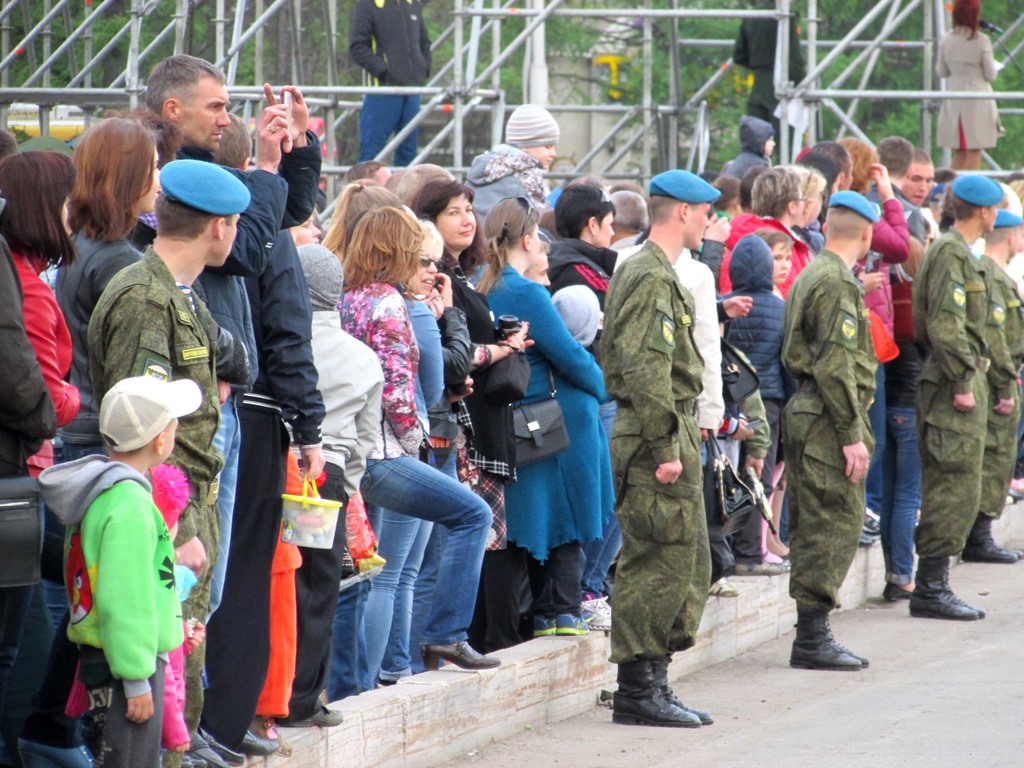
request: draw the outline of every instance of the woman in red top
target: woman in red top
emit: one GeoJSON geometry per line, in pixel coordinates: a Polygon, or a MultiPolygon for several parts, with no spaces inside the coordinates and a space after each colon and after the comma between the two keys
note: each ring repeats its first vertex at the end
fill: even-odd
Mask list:
{"type": "MultiPolygon", "coordinates": [[[[33,151],[10,156],[0,161],[0,189],[8,202],[0,217],[0,233],[7,241],[17,268],[24,298],[24,312],[27,335],[33,346],[56,411],[58,427],[70,422],[80,410],[79,389],[65,381],[71,367],[72,347],[69,330],[52,291],[39,275],[48,268],[72,263],[75,249],[66,225],[66,203],[75,178],[75,171],[70,159],[58,153],[33,151]]],[[[29,459],[29,473],[35,476],[44,468],[53,465],[53,444],[47,440],[38,453],[29,459]]]]}

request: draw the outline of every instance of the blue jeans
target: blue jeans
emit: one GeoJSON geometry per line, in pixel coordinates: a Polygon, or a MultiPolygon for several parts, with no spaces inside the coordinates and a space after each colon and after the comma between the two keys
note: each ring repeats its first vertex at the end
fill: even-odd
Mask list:
{"type": "Polygon", "coordinates": [[[921,468],[916,427],[916,412],[914,408],[889,407],[886,416],[888,434],[883,459],[884,491],[879,509],[882,546],[885,560],[887,582],[903,586],[913,582],[914,555],[914,532],[917,514],[921,499],[921,468]]]}
{"type": "MultiPolygon", "coordinates": [[[[603,595],[607,590],[605,580],[611,566],[621,546],[622,533],[616,516],[613,512],[606,521],[600,539],[583,544],[581,562],[582,570],[581,583],[582,591],[603,595]]],[[[610,442],[614,419],[617,408],[617,402],[612,400],[599,406],[599,415],[607,438],[610,442]]]]}
{"type": "Polygon", "coordinates": [[[395,680],[411,674],[410,661],[410,629],[413,607],[413,594],[424,552],[434,524],[378,507],[369,509],[369,520],[379,539],[379,553],[386,561],[384,568],[372,581],[363,621],[366,641],[369,679],[395,680]]]}
{"type": "Polygon", "coordinates": [[[875,446],[866,480],[866,506],[877,513],[884,502],[883,497],[882,457],[886,447],[886,430],[887,414],[885,392],[885,364],[879,364],[877,369],[875,398],[868,412],[869,421],[875,438],[875,446]]]}
{"type": "MultiPolygon", "coordinates": [[[[425,671],[422,658],[418,651],[420,644],[424,642],[426,623],[435,594],[439,567],[442,561],[448,532],[443,526],[434,525],[424,551],[414,592],[412,608],[412,618],[410,628],[409,646],[412,650],[410,658],[410,667],[413,675],[425,671]]],[[[454,480],[458,481],[456,461],[456,452],[452,451],[445,463],[437,468],[443,473],[454,480]]],[[[392,671],[385,667],[386,672],[392,671]]]]}
{"type": "Polygon", "coordinates": [[[332,702],[370,690],[373,686],[372,682],[367,676],[366,646],[362,630],[364,610],[370,587],[368,580],[356,585],[339,592],[332,628],[332,644],[328,684],[328,698],[332,702]]]}
{"type": "Polygon", "coordinates": [[[219,606],[221,601],[228,562],[241,442],[241,432],[236,410],[235,395],[232,394],[221,408],[221,422],[214,440],[214,446],[224,455],[224,465],[219,476],[220,484],[218,499],[220,515],[220,550],[214,568],[211,586],[210,608],[209,615],[213,615],[219,606]]]}
{"type": "MultiPolygon", "coordinates": [[[[420,109],[420,96],[377,95],[369,94],[364,97],[360,119],[359,131],[360,139],[360,162],[375,159],[393,135],[397,133],[416,116],[420,109]]],[[[419,128],[415,128],[409,135],[395,150],[392,165],[396,167],[406,167],[414,158],[417,151],[419,128]]]]}
{"type": "Polygon", "coordinates": [[[448,539],[439,569],[436,592],[424,633],[424,643],[447,644],[465,640],[474,609],[483,555],[492,517],[491,509],[482,499],[459,483],[435,469],[413,458],[403,456],[384,460],[369,460],[361,485],[361,491],[367,504],[379,506],[445,526],[448,530],[448,539]]]}

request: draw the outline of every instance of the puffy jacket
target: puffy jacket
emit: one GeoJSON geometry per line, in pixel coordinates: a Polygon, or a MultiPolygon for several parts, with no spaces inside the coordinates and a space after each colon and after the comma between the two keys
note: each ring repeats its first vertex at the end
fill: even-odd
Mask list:
{"type": "Polygon", "coordinates": [[[744,353],[757,370],[762,399],[786,400],[795,387],[782,365],[781,355],[784,332],[784,302],[773,293],[773,258],[767,244],[756,235],[749,235],[738,242],[733,251],[729,268],[734,295],[750,296],[754,301],[748,316],[731,319],[727,329],[726,340],[744,353]]]}
{"type": "Polygon", "coordinates": [[[351,19],[349,42],[349,51],[353,60],[381,85],[404,86],[423,86],[431,72],[430,42],[419,0],[358,0],[351,19]]]}
{"type": "Polygon", "coordinates": [[[740,146],[741,150],[738,156],[725,167],[723,174],[742,179],[746,172],[752,167],[770,167],[770,162],[764,152],[766,142],[774,135],[774,129],[770,123],[762,119],[750,116],[742,116],[740,124],[740,146]]]}
{"type": "MultiPolygon", "coordinates": [[[[909,256],[909,226],[903,203],[897,197],[881,204],[876,191],[873,187],[866,196],[881,206],[881,216],[879,221],[873,225],[871,250],[881,256],[881,263],[874,270],[884,272],[887,278],[880,289],[865,294],[865,303],[868,308],[876,312],[891,336],[894,327],[892,293],[890,277],[887,265],[904,263],[909,256]]],[[[862,259],[859,264],[865,267],[866,261],[862,259]]]]}
{"type": "MultiPolygon", "coordinates": [[[[730,235],[725,246],[731,250],[740,239],[763,228],[772,229],[785,233],[793,240],[792,261],[791,271],[785,282],[778,287],[785,298],[797,275],[805,268],[813,256],[807,244],[798,237],[787,227],[776,219],[758,217],[752,214],[744,213],[737,216],[732,220],[730,235]]],[[[723,256],[720,278],[720,292],[733,291],[730,275],[731,252],[723,256]]]]}

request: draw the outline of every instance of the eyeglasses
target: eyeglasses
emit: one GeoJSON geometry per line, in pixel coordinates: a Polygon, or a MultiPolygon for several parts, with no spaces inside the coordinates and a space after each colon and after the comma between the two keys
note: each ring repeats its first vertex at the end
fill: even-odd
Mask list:
{"type": "MultiPolygon", "coordinates": [[[[530,212],[532,208],[531,202],[524,197],[521,196],[513,198],[506,198],[515,200],[527,214],[524,218],[523,225],[523,231],[518,237],[525,236],[530,225],[530,212]]],[[[503,222],[502,228],[496,240],[496,244],[500,246],[508,244],[512,240],[508,222],[503,222]]]]}
{"type": "Polygon", "coordinates": [[[440,263],[440,259],[434,259],[424,256],[419,256],[419,263],[420,267],[425,269],[430,267],[432,265],[436,266],[440,263]]]}

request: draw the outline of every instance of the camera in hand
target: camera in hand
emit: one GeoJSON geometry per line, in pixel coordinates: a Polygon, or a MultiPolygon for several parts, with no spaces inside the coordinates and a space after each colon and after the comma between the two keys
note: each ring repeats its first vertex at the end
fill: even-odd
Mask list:
{"type": "Polygon", "coordinates": [[[522,324],[519,318],[514,315],[500,315],[497,322],[496,335],[498,341],[505,341],[507,338],[516,334],[521,330],[522,324]]]}

